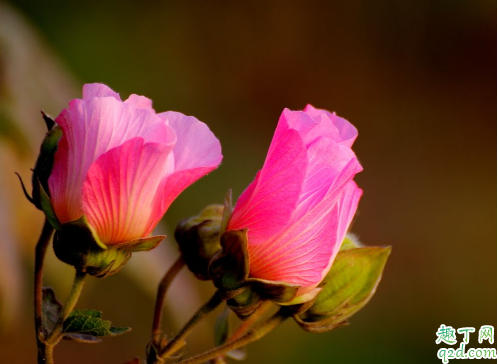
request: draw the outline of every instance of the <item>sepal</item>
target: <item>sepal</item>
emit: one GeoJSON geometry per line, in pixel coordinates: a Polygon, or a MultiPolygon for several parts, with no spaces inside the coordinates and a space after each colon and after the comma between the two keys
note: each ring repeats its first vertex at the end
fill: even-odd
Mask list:
{"type": "Polygon", "coordinates": [[[365,247],[357,248],[358,244],[348,239],[344,244],[345,248],[339,252],[329,272],[321,283],[322,289],[315,299],[304,307],[299,305],[291,307],[295,310],[294,317],[297,323],[305,330],[311,332],[324,332],[347,325],[347,319],[364,307],[373,296],[381,279],[383,270],[391,251],[391,247],[365,247]]]}
{"type": "Polygon", "coordinates": [[[182,220],[177,226],[175,232],[175,238],[187,266],[195,275],[199,280],[209,280],[208,267],[210,261],[213,257],[221,248],[220,241],[220,233],[222,218],[223,206],[219,205],[210,205],[203,209],[199,215],[182,220]]]}

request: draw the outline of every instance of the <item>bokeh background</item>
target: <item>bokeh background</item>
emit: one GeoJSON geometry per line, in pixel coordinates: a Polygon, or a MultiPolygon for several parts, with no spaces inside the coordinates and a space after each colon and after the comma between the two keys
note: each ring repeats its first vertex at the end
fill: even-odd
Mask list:
{"type": "MultiPolygon", "coordinates": [[[[371,304],[351,319],[351,326],[322,335],[305,333],[290,321],[250,347],[246,363],[438,363],[435,333],[441,323],[458,327],[496,324],[496,2],[487,0],[463,1],[444,0],[406,1],[209,1],[99,1],[74,2],[18,0],[0,3],[0,349],[2,363],[34,363],[35,355],[31,304],[33,249],[43,218],[23,197],[13,171],[18,171],[27,182],[45,129],[38,110],[57,116],[70,99],[80,97],[83,82],[104,82],[124,96],[134,92],[153,98],[156,111],[177,110],[206,122],[221,141],[225,158],[220,168],[188,189],[173,203],[160,228],[170,234],[179,219],[192,215],[209,203],[221,201],[229,187],[238,196],[261,166],[282,108],[301,109],[308,103],[336,112],[356,125],[360,134],[354,148],[365,169],[356,179],[365,192],[352,230],[365,244],[394,246],[383,280],[371,304]]],[[[123,363],[136,356],[143,357],[149,334],[155,284],[178,253],[172,240],[155,252],[136,254],[122,273],[104,280],[90,279],[78,307],[99,309],[117,325],[134,327],[132,332],[95,346],[63,342],[56,348],[56,363],[123,363]]],[[[172,334],[212,292],[211,284],[197,282],[184,270],[170,292],[163,328],[172,334]]],[[[44,283],[55,287],[61,299],[67,295],[72,270],[50,255],[44,283]]],[[[213,345],[210,320],[190,339],[189,353],[196,353],[213,345]]],[[[478,347],[477,334],[473,334],[468,347],[478,347]]]]}

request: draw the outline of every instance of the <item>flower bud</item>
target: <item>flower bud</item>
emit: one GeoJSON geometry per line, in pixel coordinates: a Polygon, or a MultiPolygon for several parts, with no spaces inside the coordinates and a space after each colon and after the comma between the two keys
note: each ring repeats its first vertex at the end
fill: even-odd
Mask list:
{"type": "Polygon", "coordinates": [[[195,276],[201,280],[209,280],[208,267],[209,263],[212,258],[221,248],[220,241],[220,231],[224,206],[220,205],[210,205],[203,209],[198,215],[185,219],[178,224],[175,231],[175,238],[178,244],[183,257],[188,267],[195,276]]]}
{"type": "Polygon", "coordinates": [[[325,332],[347,324],[347,319],[364,307],[373,296],[380,281],[386,262],[391,251],[391,247],[358,247],[354,241],[347,238],[338,254],[332,267],[320,285],[321,290],[313,302],[302,306],[298,305],[293,307],[297,312],[294,317],[298,324],[305,330],[311,332],[325,332]]]}

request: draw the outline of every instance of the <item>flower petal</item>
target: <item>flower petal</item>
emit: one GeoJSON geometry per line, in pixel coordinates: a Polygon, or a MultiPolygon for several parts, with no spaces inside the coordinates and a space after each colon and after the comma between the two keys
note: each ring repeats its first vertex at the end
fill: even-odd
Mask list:
{"type": "Polygon", "coordinates": [[[145,143],[143,138],[134,138],[115,148],[110,150],[98,158],[89,169],[83,187],[83,194],[82,201],[84,213],[89,223],[97,233],[101,241],[107,245],[111,245],[144,237],[150,234],[165,212],[162,206],[164,187],[164,174],[173,169],[171,154],[172,146],[155,143],[145,143]]]}
{"type": "Polygon", "coordinates": [[[307,164],[307,159],[305,146],[297,130],[290,129],[283,131],[281,126],[277,127],[282,130],[276,132],[263,167],[255,179],[239,198],[228,226],[228,230],[248,229],[248,236],[252,245],[263,244],[285,227],[294,209],[301,190],[307,164]]]}
{"type": "Polygon", "coordinates": [[[91,84],[85,84],[83,87],[83,99],[85,100],[90,99],[94,97],[112,97],[119,101],[121,101],[119,94],[114,91],[106,85],[99,83],[95,83],[91,84]]]}
{"type": "Polygon", "coordinates": [[[55,212],[62,223],[78,219],[82,215],[81,202],[82,185],[90,166],[99,156],[108,151],[135,137],[142,137],[147,142],[153,142],[172,146],[175,142],[175,133],[159,118],[151,110],[139,109],[130,104],[123,103],[112,97],[95,97],[85,100],[74,100],[70,102],[69,107],[62,112],[56,120],[63,130],[63,134],[54,157],[54,167],[49,180],[49,187],[55,212]]]}
{"type": "Polygon", "coordinates": [[[177,136],[177,142],[173,150],[175,158],[175,171],[187,170],[204,167],[216,168],[221,162],[222,158],[220,142],[211,131],[206,124],[191,116],[187,116],[177,112],[170,111],[158,114],[159,117],[166,121],[169,126],[174,130],[177,136]]]}
{"type": "Polygon", "coordinates": [[[357,129],[349,122],[347,120],[337,116],[337,115],[326,110],[321,109],[317,109],[310,104],[305,107],[304,112],[309,115],[315,120],[320,123],[324,123],[324,120],[328,120],[333,123],[338,132],[339,139],[333,138],[335,141],[340,142],[348,147],[351,147],[357,137],[358,133],[357,129]]]}
{"type": "Polygon", "coordinates": [[[129,103],[137,107],[138,108],[151,109],[152,111],[152,100],[144,96],[137,95],[132,93],[126,101],[125,99],[125,103],[129,103]]]}

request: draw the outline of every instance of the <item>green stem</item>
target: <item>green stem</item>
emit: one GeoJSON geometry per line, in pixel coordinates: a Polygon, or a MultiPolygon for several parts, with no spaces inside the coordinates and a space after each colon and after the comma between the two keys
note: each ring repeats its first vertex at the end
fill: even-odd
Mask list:
{"type": "Polygon", "coordinates": [[[154,364],[158,364],[163,363],[166,359],[180,350],[184,344],[184,340],[199,322],[206,317],[207,313],[208,314],[221,304],[223,301],[218,290],[208,302],[199,309],[182,329],[165,347],[159,354],[154,364]]]}
{"type": "Polygon", "coordinates": [[[34,307],[35,329],[36,338],[39,355],[39,362],[44,363],[40,358],[42,357],[43,347],[42,341],[45,337],[45,333],[43,332],[42,317],[42,297],[43,275],[43,266],[47,248],[51,240],[54,230],[46,218],[41,233],[36,245],[35,252],[34,283],[34,307]]]}
{"type": "Polygon", "coordinates": [[[75,277],[72,288],[66,303],[61,312],[52,332],[50,334],[46,340],[46,344],[50,346],[55,346],[59,342],[62,337],[63,326],[64,322],[73,310],[77,302],[83,287],[86,274],[80,271],[76,271],[75,277]]]}
{"type": "Polygon", "coordinates": [[[207,351],[203,353],[181,361],[177,364],[199,364],[218,357],[225,354],[230,351],[237,349],[258,340],[263,337],[287,319],[289,315],[286,310],[281,309],[275,314],[267,320],[250,331],[240,338],[218,347],[207,351]]]}
{"type": "Polygon", "coordinates": [[[160,283],[158,287],[154,312],[153,317],[153,322],[151,336],[152,342],[156,345],[158,345],[160,340],[161,332],[160,325],[161,327],[161,319],[164,302],[166,294],[173,280],[180,271],[184,266],[185,262],[181,254],[174,263],[165,274],[160,283]]]}

